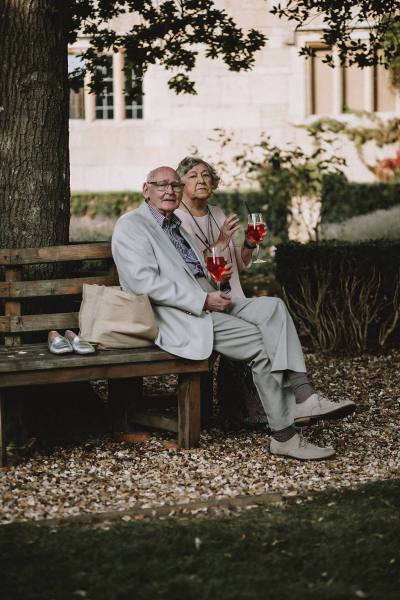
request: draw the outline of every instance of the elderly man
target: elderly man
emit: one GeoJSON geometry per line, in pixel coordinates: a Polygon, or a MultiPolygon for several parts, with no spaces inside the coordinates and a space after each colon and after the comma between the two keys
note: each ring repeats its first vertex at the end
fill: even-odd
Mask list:
{"type": "Polygon", "coordinates": [[[183,185],[176,171],[164,165],[150,172],[143,186],[144,202],[136,209],[122,216],[116,224],[112,240],[112,249],[122,288],[134,294],[147,294],[151,301],[159,330],[155,345],[175,355],[195,360],[207,358],[214,350],[232,359],[248,362],[272,432],[270,453],[302,459],[324,459],[334,456],[334,448],[321,448],[306,441],[297,431],[295,423],[304,423],[321,418],[343,416],[350,413],[356,407],[352,401],[332,402],[315,393],[307,377],[301,346],[292,320],[282,300],[272,297],[265,297],[232,301],[227,293],[216,291],[208,277],[203,258],[189,235],[180,228],[180,221],[174,213],[181,200],[183,185]]]}

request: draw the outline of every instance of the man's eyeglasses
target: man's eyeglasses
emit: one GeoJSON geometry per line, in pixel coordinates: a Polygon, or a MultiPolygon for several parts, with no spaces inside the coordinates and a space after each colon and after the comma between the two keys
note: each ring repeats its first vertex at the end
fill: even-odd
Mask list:
{"type": "Polygon", "coordinates": [[[173,182],[157,181],[150,181],[146,183],[148,183],[155,186],[158,191],[163,192],[167,191],[167,189],[171,186],[172,190],[175,192],[179,192],[183,189],[184,185],[184,183],[175,181],[173,182]]]}

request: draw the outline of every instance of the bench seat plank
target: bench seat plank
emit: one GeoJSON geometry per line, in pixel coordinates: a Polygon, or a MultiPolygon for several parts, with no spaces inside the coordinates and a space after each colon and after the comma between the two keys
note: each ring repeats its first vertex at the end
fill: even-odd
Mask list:
{"type": "Polygon", "coordinates": [[[55,355],[50,353],[46,344],[29,344],[18,347],[7,348],[0,347],[0,386],[4,374],[25,372],[34,370],[41,371],[60,369],[70,369],[78,367],[117,365],[149,363],[168,363],[170,369],[176,368],[172,363],[181,364],[185,370],[195,372],[208,370],[208,360],[200,361],[194,361],[187,359],[181,359],[154,346],[141,348],[129,349],[97,350],[96,354],[86,355],[71,354],[61,355],[55,355]]]}
{"type": "Polygon", "coordinates": [[[193,362],[193,364],[183,363],[182,360],[177,359],[174,361],[170,361],[154,363],[155,362],[134,363],[130,362],[113,364],[101,364],[97,365],[66,368],[62,366],[49,370],[19,371],[4,373],[0,373],[0,389],[7,387],[14,387],[30,385],[53,384],[82,381],[91,381],[103,379],[120,379],[136,377],[156,376],[186,373],[192,375],[197,372],[206,372],[208,369],[208,362],[193,362]]]}

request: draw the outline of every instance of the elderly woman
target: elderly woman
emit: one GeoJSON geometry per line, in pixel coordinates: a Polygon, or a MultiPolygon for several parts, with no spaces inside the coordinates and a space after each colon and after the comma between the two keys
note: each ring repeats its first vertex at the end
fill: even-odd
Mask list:
{"type": "MultiPolygon", "coordinates": [[[[236,245],[232,237],[241,228],[238,216],[234,214],[227,217],[220,207],[209,204],[210,197],[219,184],[219,178],[214,168],[204,160],[196,157],[185,157],[179,164],[177,170],[184,184],[183,197],[179,208],[175,212],[180,219],[184,228],[196,242],[201,253],[212,246],[226,254],[228,262],[232,263],[232,274],[230,280],[232,298],[245,298],[238,274],[251,263],[252,250],[256,247],[245,236],[243,246],[236,245]]],[[[267,421],[252,380],[251,372],[244,364],[242,368],[227,359],[221,359],[217,377],[221,416],[226,427],[263,424],[267,421]]]]}
{"type": "Polygon", "coordinates": [[[185,185],[183,192],[183,197],[179,208],[175,212],[182,222],[183,227],[190,233],[196,242],[201,252],[212,246],[227,254],[228,261],[232,263],[232,275],[230,281],[232,298],[245,298],[239,279],[239,273],[251,263],[252,250],[256,247],[245,237],[244,243],[241,248],[233,242],[233,236],[240,228],[238,215],[231,214],[228,218],[218,206],[208,204],[213,191],[218,187],[219,178],[214,168],[204,160],[194,157],[186,157],[179,163],[177,171],[185,185]]]}

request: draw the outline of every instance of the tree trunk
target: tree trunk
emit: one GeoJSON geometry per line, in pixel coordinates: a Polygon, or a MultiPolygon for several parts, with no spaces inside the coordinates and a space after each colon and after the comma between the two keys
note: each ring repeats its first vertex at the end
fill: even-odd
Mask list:
{"type": "MultiPolygon", "coordinates": [[[[68,243],[70,190],[69,183],[69,133],[68,129],[69,105],[67,36],[60,2],[48,0],[0,0],[0,55],[1,59],[0,82],[0,248],[37,247],[68,243]]],[[[27,391],[8,390],[7,415],[8,437],[18,445],[23,444],[26,436],[34,434],[47,423],[50,434],[54,428],[54,413],[63,407],[62,395],[77,397],[77,390],[66,386],[50,386],[48,390],[32,390],[32,394],[40,392],[40,427],[35,425],[36,411],[31,409],[27,391]],[[56,396],[59,402],[53,402],[56,396]]],[[[41,265],[23,269],[25,278],[50,278],[57,275],[59,267],[41,265]]],[[[41,299],[40,313],[47,304],[50,312],[52,300],[41,299]]],[[[88,406],[87,385],[82,401],[83,406],[88,406]]],[[[31,302],[27,312],[37,312],[31,302]]]]}
{"type": "Polygon", "coordinates": [[[68,98],[67,38],[64,30],[62,12],[54,8],[54,0],[3,0],[0,4],[0,54],[1,58],[0,99],[0,248],[25,247],[36,247],[67,243],[69,224],[69,197],[68,98]]]}

